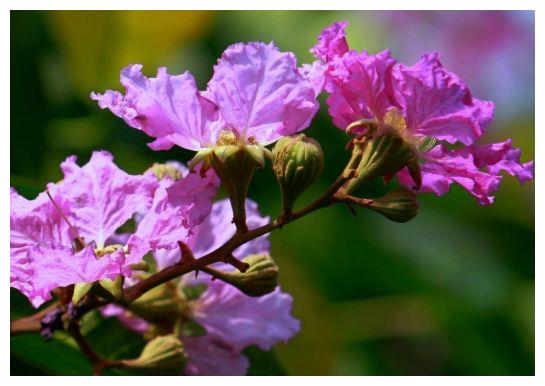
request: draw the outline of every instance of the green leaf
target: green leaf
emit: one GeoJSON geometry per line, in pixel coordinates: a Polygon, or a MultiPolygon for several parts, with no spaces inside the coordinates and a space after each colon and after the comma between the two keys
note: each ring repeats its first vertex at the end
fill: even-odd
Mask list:
{"type": "Polygon", "coordinates": [[[37,370],[44,375],[92,375],[92,370],[91,366],[85,357],[76,348],[69,345],[64,337],[62,339],[56,334],[52,341],[46,341],[38,334],[25,334],[21,335],[12,336],[10,340],[10,349],[12,358],[17,359],[17,367],[27,364],[30,368],[24,375],[38,375],[31,372],[31,368],[37,370]]]}

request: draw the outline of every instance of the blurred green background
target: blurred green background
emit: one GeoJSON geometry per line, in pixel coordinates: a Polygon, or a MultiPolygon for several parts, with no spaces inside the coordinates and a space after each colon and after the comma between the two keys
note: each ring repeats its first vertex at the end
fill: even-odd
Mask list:
{"type": "MultiPolygon", "coordinates": [[[[521,187],[514,179],[506,176],[493,206],[481,207],[463,189],[454,186],[447,196],[421,195],[421,213],[408,224],[394,224],[375,213],[359,211],[355,218],[345,207],[332,207],[305,218],[271,235],[273,255],[281,268],[281,286],[294,296],[294,314],[302,320],[302,331],[289,344],[276,346],[274,353],[278,361],[271,367],[271,357],[259,352],[252,354],[254,374],[284,372],[295,375],[534,375],[534,183],[521,187]]],[[[497,101],[497,119],[490,125],[487,142],[511,137],[522,150],[524,162],[534,158],[534,16],[532,12],[431,12],[405,13],[353,11],[349,12],[244,11],[222,12],[110,11],[11,12],[11,185],[30,196],[50,182],[61,178],[59,163],[69,155],[77,154],[81,164],[88,160],[93,149],[102,148],[113,153],[120,168],[138,174],[154,162],[174,159],[188,161],[192,153],[178,149],[156,153],[145,146],[151,138],[125,125],[123,121],[98,108],[88,97],[92,90],[119,89],[119,70],[129,63],[143,63],[145,74],[153,76],[158,66],[168,66],[172,74],[191,70],[203,89],[211,75],[213,65],[227,45],[239,41],[273,41],[283,50],[295,52],[301,64],[313,60],[309,52],[321,30],[332,21],[349,20],[348,39],[352,48],[376,52],[385,48],[412,64],[422,52],[411,52],[407,38],[419,49],[441,50],[445,67],[462,74],[477,97],[497,101]],[[453,43],[460,33],[449,31],[449,24],[472,23],[462,29],[481,37],[499,27],[493,20],[513,19],[511,40],[481,41],[471,37],[459,47],[453,43]],[[500,63],[505,75],[498,77],[484,63],[500,63]],[[467,60],[463,68],[455,59],[461,55],[467,60]],[[445,39],[427,40],[442,33],[445,39]],[[469,50],[471,42],[483,45],[469,50]],[[476,51],[475,59],[464,57],[476,51]]],[[[28,335],[11,338],[11,374],[77,374],[91,372],[83,357],[61,336],[46,344],[37,336],[28,335]]],[[[324,103],[307,134],[320,141],[326,154],[326,171],[299,203],[318,195],[338,174],[349,156],[344,150],[347,137],[330,123],[324,103]]],[[[98,325],[90,323],[89,332],[99,351],[115,357],[137,349],[123,346],[129,338],[139,343],[138,337],[125,333],[116,321],[111,320],[98,325]]],[[[279,209],[278,191],[270,168],[258,172],[249,193],[265,214],[276,215],[279,209]]],[[[12,290],[12,317],[32,311],[24,298],[12,290]]],[[[370,195],[385,189],[378,185],[369,188],[370,195]]]]}

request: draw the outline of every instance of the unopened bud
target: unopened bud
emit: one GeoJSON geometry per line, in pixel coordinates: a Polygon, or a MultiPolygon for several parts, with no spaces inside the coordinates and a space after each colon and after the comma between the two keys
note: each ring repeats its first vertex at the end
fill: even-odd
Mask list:
{"type": "Polygon", "coordinates": [[[396,188],[380,198],[376,199],[370,201],[367,207],[380,213],[389,219],[395,222],[402,223],[409,221],[415,217],[418,213],[419,205],[414,192],[405,188],[396,188]]]}
{"type": "Polygon", "coordinates": [[[170,282],[156,287],[148,291],[136,300],[130,304],[129,308],[134,313],[150,322],[155,323],[171,322],[176,320],[181,311],[181,301],[177,294],[176,289],[170,282]]]}
{"type": "Polygon", "coordinates": [[[302,134],[292,137],[284,137],[277,142],[273,150],[274,162],[273,168],[277,179],[281,189],[283,210],[288,213],[291,212],[296,199],[300,195],[317,179],[323,170],[324,166],[324,157],[322,149],[319,143],[313,139],[302,134]]]}
{"type": "Polygon", "coordinates": [[[270,151],[261,145],[241,143],[232,132],[223,132],[217,141],[217,145],[210,154],[209,161],[228,193],[233,211],[233,221],[239,231],[247,231],[245,206],[248,189],[254,173],[257,167],[263,167],[265,162],[265,158],[270,156],[270,151]]]}
{"type": "Polygon", "coordinates": [[[228,272],[222,272],[215,275],[220,279],[229,283],[237,288],[242,292],[248,296],[257,297],[265,295],[274,291],[278,284],[278,276],[279,272],[278,267],[272,258],[266,254],[259,254],[245,257],[242,261],[249,264],[249,268],[243,273],[238,271],[228,272]]]}
{"type": "Polygon", "coordinates": [[[130,360],[124,360],[123,363],[126,368],[139,371],[150,374],[165,375],[176,375],[181,374],[186,363],[187,359],[187,355],[184,350],[182,343],[178,338],[173,335],[158,336],[146,344],[143,350],[138,358],[130,360]]]}
{"type": "Polygon", "coordinates": [[[396,134],[385,134],[372,137],[361,136],[353,141],[353,149],[352,156],[345,170],[356,170],[356,177],[347,182],[343,189],[346,194],[351,194],[367,182],[376,178],[392,175],[407,166],[417,188],[421,185],[421,181],[420,168],[418,164],[418,158],[412,146],[396,134]]]}

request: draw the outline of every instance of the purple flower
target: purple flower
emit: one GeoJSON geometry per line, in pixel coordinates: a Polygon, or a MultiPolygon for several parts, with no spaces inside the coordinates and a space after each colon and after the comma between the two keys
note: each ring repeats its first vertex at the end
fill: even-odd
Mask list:
{"type": "MultiPolygon", "coordinates": [[[[373,56],[363,52],[349,51],[346,43],[344,29],[348,23],[336,23],[321,34],[313,51],[327,67],[325,74],[326,78],[324,87],[329,94],[327,101],[333,121],[339,128],[344,129],[352,122],[362,119],[374,120],[396,133],[412,146],[421,161],[422,183],[420,190],[442,195],[448,192],[451,183],[458,183],[475,196],[480,204],[491,204],[501,181],[500,171],[504,170],[518,178],[521,183],[533,178],[534,162],[520,163],[520,151],[511,147],[511,141],[480,146],[475,144],[484,134],[493,117],[494,103],[474,98],[465,84],[456,75],[443,68],[437,53],[425,54],[417,63],[410,67],[395,61],[387,50],[373,56]],[[454,149],[448,148],[439,141],[459,145],[454,149]]],[[[400,182],[411,188],[414,184],[406,169],[398,173],[400,182]]]]}
{"type": "MultiPolygon", "coordinates": [[[[242,354],[242,350],[254,344],[264,350],[268,350],[278,342],[286,342],[299,331],[300,322],[291,316],[292,298],[278,288],[273,292],[259,298],[247,296],[234,287],[219,280],[213,280],[202,271],[197,279],[192,275],[186,275],[177,283],[180,290],[187,286],[206,285],[206,290],[196,299],[188,302],[184,317],[203,326],[207,334],[199,336],[190,336],[182,334],[181,338],[188,355],[188,362],[183,372],[188,375],[243,375],[247,372],[249,365],[248,359],[242,354]]],[[[232,223],[229,203],[226,199],[215,203],[207,219],[195,228],[189,244],[197,258],[220,246],[233,235],[236,229],[232,223]]],[[[116,316],[129,328],[143,335],[151,324],[118,306],[110,306],[102,312],[106,316],[116,316]]],[[[265,235],[237,249],[233,254],[240,259],[252,253],[269,252],[269,242],[265,235]]],[[[159,269],[171,265],[180,259],[180,251],[168,250],[159,250],[154,252],[159,269]]],[[[247,201],[248,224],[250,229],[264,224],[270,220],[260,215],[255,203],[247,201]]],[[[222,264],[219,269],[234,269],[222,264]]]]}
{"type": "Polygon", "coordinates": [[[197,174],[191,174],[167,186],[167,179],[159,182],[153,173],[149,172],[142,175],[130,175],[122,171],[114,164],[112,156],[106,152],[94,152],[89,162],[83,167],[77,166],[75,157],[69,157],[61,165],[64,175],[63,181],[48,185],[48,193],[41,193],[35,200],[27,200],[11,189],[10,232],[10,272],[11,286],[21,291],[36,308],[51,298],[50,292],[56,288],[84,282],[92,282],[103,279],[113,279],[119,275],[130,276],[130,265],[141,260],[145,253],[159,246],[171,249],[176,243],[175,237],[184,241],[191,229],[204,220],[211,209],[211,201],[217,187],[217,179],[211,170],[204,178],[197,174]],[[121,237],[116,231],[129,220],[137,215],[143,218],[135,234],[121,237]],[[116,245],[119,239],[128,239],[127,246],[116,245]]]}
{"type": "Polygon", "coordinates": [[[121,83],[126,89],[125,95],[109,90],[102,94],[91,93],[91,98],[98,101],[100,107],[109,109],[116,115],[124,119],[127,124],[157,139],[149,145],[155,150],[165,150],[175,145],[192,150],[201,150],[215,145],[220,133],[231,130],[243,143],[258,143],[266,145],[274,142],[283,136],[291,135],[307,128],[318,108],[315,91],[310,81],[298,71],[295,56],[291,53],[282,53],[273,44],[255,43],[235,44],[227,48],[214,68],[214,74],[205,92],[198,92],[193,76],[187,72],[181,75],[169,75],[165,68],[159,68],[156,78],[147,78],[141,74],[142,65],[131,65],[121,71],[121,83]]]}

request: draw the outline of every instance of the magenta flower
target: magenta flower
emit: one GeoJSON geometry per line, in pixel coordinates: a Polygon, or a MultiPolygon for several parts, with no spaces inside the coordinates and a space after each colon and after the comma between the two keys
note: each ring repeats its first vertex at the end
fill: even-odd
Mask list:
{"type": "MultiPolygon", "coordinates": [[[[351,123],[361,119],[371,119],[394,131],[413,147],[420,160],[422,173],[422,185],[420,190],[442,195],[448,192],[451,183],[458,183],[475,196],[480,204],[491,204],[501,181],[500,171],[504,170],[524,183],[533,177],[534,162],[520,164],[520,151],[511,147],[511,141],[481,146],[475,144],[482,136],[493,117],[494,103],[475,98],[464,83],[456,75],[443,68],[437,53],[423,55],[420,61],[410,67],[396,62],[387,50],[373,56],[363,52],[349,51],[346,42],[344,29],[348,23],[334,23],[323,31],[315,48],[311,50],[327,67],[325,71],[326,80],[324,87],[329,94],[327,101],[333,121],[339,128],[344,129],[351,123]],[[439,141],[462,146],[452,151],[439,141]]],[[[406,169],[398,173],[400,183],[412,188],[414,184],[406,169]]]]}
{"type": "Polygon", "coordinates": [[[142,65],[131,65],[121,71],[121,83],[126,89],[126,95],[110,90],[103,94],[92,93],[91,98],[98,101],[100,107],[109,109],[116,115],[124,119],[127,124],[157,139],[149,145],[153,150],[165,150],[175,145],[192,150],[201,150],[215,145],[220,133],[227,131],[233,132],[241,142],[266,145],[274,142],[283,136],[291,135],[307,128],[318,108],[313,85],[298,71],[295,55],[281,52],[274,45],[254,42],[245,44],[235,44],[227,48],[214,68],[214,74],[205,92],[198,92],[193,76],[187,72],[181,75],[169,75],[165,68],[159,68],[156,78],[147,78],[141,74],[142,65]]]}
{"type": "MultiPolygon", "coordinates": [[[[193,321],[204,327],[206,334],[199,336],[186,336],[182,334],[181,338],[188,356],[188,362],[183,372],[188,375],[244,375],[249,367],[249,361],[241,352],[245,348],[254,344],[264,350],[268,350],[278,342],[286,342],[299,331],[300,322],[291,316],[292,298],[277,288],[274,292],[258,298],[247,296],[234,287],[219,280],[212,281],[206,274],[200,273],[198,278],[188,274],[178,282],[179,288],[201,284],[206,285],[206,289],[198,299],[189,301],[185,318],[193,321]]],[[[231,221],[231,213],[228,200],[222,200],[215,203],[207,219],[195,228],[188,244],[197,258],[203,255],[223,244],[237,230],[231,221]]],[[[117,306],[111,305],[102,310],[104,316],[115,316],[130,329],[141,334],[145,333],[150,326],[145,320],[117,306]]],[[[239,258],[255,253],[268,252],[270,246],[266,235],[246,244],[235,251],[234,255],[239,258]]],[[[154,253],[159,269],[173,264],[181,259],[179,251],[161,249],[154,253]]],[[[270,220],[260,215],[255,203],[247,201],[248,224],[250,229],[264,224],[270,220]]],[[[234,269],[223,264],[220,269],[234,269]]]]}

